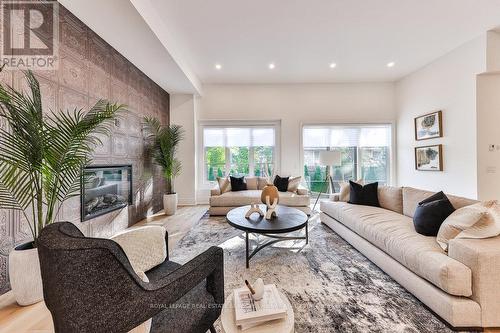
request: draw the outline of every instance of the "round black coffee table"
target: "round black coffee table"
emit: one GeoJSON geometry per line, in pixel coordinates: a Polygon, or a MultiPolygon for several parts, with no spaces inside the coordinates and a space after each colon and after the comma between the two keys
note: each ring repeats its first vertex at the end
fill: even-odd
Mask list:
{"type": "MultiPolygon", "coordinates": [[[[252,257],[261,250],[266,247],[281,241],[298,240],[304,240],[308,245],[308,216],[303,212],[295,208],[278,205],[276,210],[277,216],[271,220],[267,220],[255,212],[247,219],[245,215],[251,206],[244,206],[233,209],[229,211],[226,217],[229,224],[235,228],[245,231],[246,239],[246,267],[249,268],[249,262],[252,257]],[[262,244],[257,244],[257,247],[250,254],[249,243],[249,233],[261,235],[271,238],[271,239],[262,244]],[[290,233],[305,228],[305,236],[285,236],[282,234],[290,233]]],[[[260,205],[260,209],[265,213],[266,205],[260,205]]]]}

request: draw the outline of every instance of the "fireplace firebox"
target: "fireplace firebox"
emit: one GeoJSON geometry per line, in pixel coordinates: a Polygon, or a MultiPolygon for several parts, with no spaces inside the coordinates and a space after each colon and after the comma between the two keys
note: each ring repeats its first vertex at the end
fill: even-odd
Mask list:
{"type": "Polygon", "coordinates": [[[132,203],[132,165],[89,165],[83,169],[81,181],[81,222],[86,221],[94,218],[125,207],[132,203]]]}

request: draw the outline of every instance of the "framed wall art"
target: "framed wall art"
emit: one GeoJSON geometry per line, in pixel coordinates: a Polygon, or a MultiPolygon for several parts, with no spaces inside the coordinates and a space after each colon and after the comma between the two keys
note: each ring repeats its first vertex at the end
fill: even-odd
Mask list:
{"type": "Polygon", "coordinates": [[[443,164],[442,145],[438,143],[438,145],[415,147],[415,166],[416,170],[423,171],[443,171],[443,164]]]}
{"type": "Polygon", "coordinates": [[[415,128],[415,140],[423,140],[441,137],[443,136],[442,123],[442,111],[438,111],[431,113],[414,118],[415,128]]]}

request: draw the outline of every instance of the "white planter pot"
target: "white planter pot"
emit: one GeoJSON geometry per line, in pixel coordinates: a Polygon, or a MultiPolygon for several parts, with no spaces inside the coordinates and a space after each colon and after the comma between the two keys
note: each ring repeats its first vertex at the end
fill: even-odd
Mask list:
{"type": "Polygon", "coordinates": [[[164,213],[167,215],[173,215],[176,213],[178,201],[178,197],[177,193],[173,193],[175,194],[165,194],[163,197],[164,213]]]}
{"type": "Polygon", "coordinates": [[[28,244],[23,244],[12,250],[9,255],[9,276],[10,284],[16,300],[19,305],[24,306],[30,305],[39,302],[43,300],[43,290],[38,252],[36,248],[30,248],[28,244]]]}

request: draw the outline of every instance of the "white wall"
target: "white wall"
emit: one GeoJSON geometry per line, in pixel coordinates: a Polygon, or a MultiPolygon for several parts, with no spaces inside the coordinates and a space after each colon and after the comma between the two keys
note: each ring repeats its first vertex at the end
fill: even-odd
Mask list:
{"type": "MultiPolygon", "coordinates": [[[[302,175],[301,128],[303,124],[318,123],[383,123],[394,122],[396,118],[394,103],[395,99],[393,83],[359,83],[353,84],[291,84],[261,85],[204,85],[204,94],[200,101],[198,120],[281,120],[281,168],[280,173],[286,175],[302,175]]],[[[207,190],[199,192],[199,202],[206,201],[207,190]]]]}
{"type": "Polygon", "coordinates": [[[500,131],[498,130],[500,122],[500,35],[497,31],[489,31],[487,34],[487,72],[477,76],[477,141],[478,171],[477,175],[478,183],[478,196],[480,200],[500,199],[500,131]],[[490,148],[490,144],[495,146],[490,148]]]}
{"type": "Polygon", "coordinates": [[[491,72],[492,71],[500,71],[500,31],[492,30],[487,32],[487,52],[486,56],[487,60],[487,71],[491,72]]]}
{"type": "Polygon", "coordinates": [[[478,160],[478,196],[480,200],[500,199],[500,133],[499,129],[500,119],[500,73],[488,73],[478,76],[477,82],[477,98],[478,136],[477,140],[478,160]],[[489,145],[496,145],[490,150],[489,145]]]}
{"type": "Polygon", "coordinates": [[[478,196],[477,185],[476,119],[476,75],[484,71],[486,67],[486,38],[483,36],[467,43],[396,83],[397,131],[397,162],[398,184],[404,186],[412,186],[432,190],[444,190],[449,193],[474,198],[478,196]],[[420,141],[414,141],[414,117],[434,111],[443,110],[443,138],[420,141]],[[414,147],[443,143],[444,172],[415,171],[414,147]]]}
{"type": "Polygon", "coordinates": [[[196,137],[197,133],[196,126],[196,112],[198,100],[193,95],[185,94],[172,94],[170,97],[170,123],[175,124],[182,125],[185,131],[185,137],[179,146],[178,157],[182,164],[182,169],[181,174],[175,179],[175,190],[178,194],[180,205],[192,205],[196,204],[196,184],[197,174],[196,153],[195,149],[196,145],[196,137]]]}

